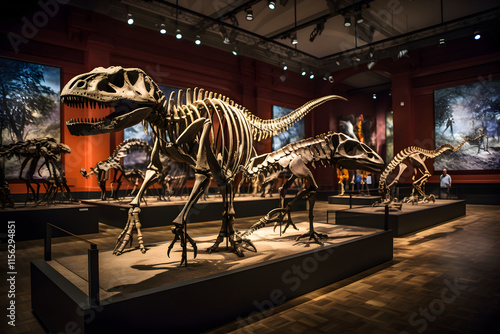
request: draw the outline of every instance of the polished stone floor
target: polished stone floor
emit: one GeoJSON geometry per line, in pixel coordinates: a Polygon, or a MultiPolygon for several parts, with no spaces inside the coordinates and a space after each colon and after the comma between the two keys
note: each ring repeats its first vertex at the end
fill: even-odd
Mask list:
{"type": "MultiPolygon", "coordinates": [[[[248,318],[238,319],[219,328],[213,329],[210,333],[448,333],[500,333],[500,206],[467,205],[467,216],[412,234],[394,239],[394,260],[289,301],[248,318]]],[[[16,243],[16,327],[8,327],[5,314],[0,321],[0,333],[46,333],[31,312],[29,264],[31,260],[43,258],[43,240],[20,242],[16,243]]],[[[69,237],[54,239],[53,252],[55,257],[85,253],[87,246],[82,242],[76,242],[69,237]]],[[[113,247],[119,229],[100,223],[100,234],[85,235],[85,238],[98,244],[99,249],[105,250],[113,247]]],[[[156,227],[143,230],[145,241],[151,243],[172,240],[169,227],[156,227]]],[[[220,226],[218,222],[190,224],[190,233],[195,237],[217,232],[220,226]]],[[[318,202],[315,209],[316,221],[326,221],[326,211],[348,208],[345,206],[318,202]]],[[[0,271],[7,273],[7,247],[3,243],[0,247],[0,271]]],[[[6,309],[8,287],[4,274],[0,289],[2,311],[6,309]]],[[[239,219],[237,224],[241,229],[257,221],[259,217],[239,219]]],[[[307,212],[296,212],[293,216],[295,221],[306,220],[307,212]]]]}

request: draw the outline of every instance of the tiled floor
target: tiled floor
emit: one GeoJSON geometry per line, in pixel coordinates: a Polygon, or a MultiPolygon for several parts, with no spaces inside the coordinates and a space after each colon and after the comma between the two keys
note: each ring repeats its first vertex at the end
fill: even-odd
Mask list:
{"type": "MultiPolygon", "coordinates": [[[[500,333],[500,206],[467,205],[467,216],[414,234],[394,239],[394,257],[392,261],[284,303],[262,314],[224,325],[209,332],[214,333],[239,332],[244,333],[469,333],[500,333]]],[[[46,333],[31,312],[29,264],[30,260],[43,258],[43,241],[37,240],[16,243],[17,280],[16,285],[16,327],[8,327],[6,317],[2,316],[0,333],[46,333]]],[[[84,236],[104,250],[113,247],[119,229],[101,224],[99,234],[84,236]]],[[[53,247],[54,256],[71,255],[85,252],[85,246],[68,238],[56,238],[53,247]]],[[[168,227],[144,229],[145,240],[149,243],[171,240],[172,235],[168,227]]],[[[220,228],[217,221],[190,225],[190,232],[193,237],[214,233],[220,228]]],[[[343,206],[318,202],[315,209],[316,221],[326,221],[326,210],[347,208],[343,206]]],[[[8,288],[4,277],[0,289],[1,308],[5,311],[8,288]]],[[[0,271],[6,272],[7,254],[5,244],[0,246],[0,271]]],[[[239,227],[243,228],[256,221],[259,217],[238,220],[239,227]]],[[[306,212],[294,213],[295,221],[305,220],[306,212]]]]}

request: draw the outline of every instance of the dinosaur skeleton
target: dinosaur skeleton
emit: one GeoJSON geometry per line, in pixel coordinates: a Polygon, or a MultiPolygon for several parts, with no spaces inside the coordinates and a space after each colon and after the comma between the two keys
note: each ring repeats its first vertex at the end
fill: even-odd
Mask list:
{"type": "Polygon", "coordinates": [[[297,240],[307,237],[321,244],[320,239],[328,236],[316,233],[313,224],[313,212],[318,186],[308,165],[315,167],[315,164],[320,163],[324,166],[329,165],[335,165],[350,169],[360,169],[377,172],[383,169],[384,162],[378,154],[365,144],[340,133],[330,132],[289,144],[278,150],[271,153],[252,158],[245,172],[248,175],[263,174],[264,178],[277,177],[281,171],[289,171],[292,175],[280,188],[280,207],[273,210],[239,237],[249,244],[248,240],[243,239],[254,231],[265,226],[269,222],[281,223],[287,214],[287,222],[284,231],[291,225],[297,230],[291,219],[290,211],[293,204],[299,199],[307,196],[309,204],[309,232],[299,236],[297,240]],[[295,197],[286,204],[285,199],[286,191],[296,179],[304,179],[308,181],[309,186],[299,191],[295,197]]]}
{"type": "MultiPolygon", "coordinates": [[[[133,152],[142,152],[149,153],[151,149],[150,145],[145,141],[140,139],[132,138],[124,141],[119,145],[109,157],[104,160],[97,162],[93,168],[90,168],[90,172],[87,172],[84,167],[80,171],[84,177],[89,178],[92,174],[96,175],[98,185],[101,190],[101,200],[106,200],[106,183],[109,178],[110,169],[114,169],[114,176],[111,182],[112,199],[118,199],[118,193],[122,182],[121,179],[124,175],[127,180],[134,181],[136,180],[132,176],[132,171],[125,171],[121,162],[121,159],[133,152]],[[116,190],[113,189],[113,183],[117,184],[116,190]]],[[[134,185],[134,190],[138,183],[133,181],[134,185]]],[[[138,173],[135,171],[134,176],[138,173]]]]}
{"type": "Polygon", "coordinates": [[[187,263],[187,242],[192,245],[195,257],[197,250],[196,244],[187,232],[187,220],[190,210],[202,195],[212,176],[216,181],[223,199],[223,214],[221,230],[213,246],[207,252],[215,251],[226,237],[235,251],[234,234],[233,180],[236,176],[249,161],[254,151],[253,140],[260,140],[282,133],[316,107],[328,101],[343,98],[335,95],[327,96],[310,101],[289,114],[279,118],[270,120],[262,120],[226,97],[199,89],[180,91],[176,100],[173,94],[167,99],[152,79],[140,69],[115,67],[104,68],[100,67],[90,72],[76,76],[68,82],[61,92],[61,103],[74,107],[113,108],[113,112],[103,118],[95,120],[72,119],[66,123],[71,135],[91,135],[118,131],[142,121],[145,126],[149,123],[153,133],[155,142],[144,182],[136,196],[132,201],[127,224],[118,238],[114,253],[119,255],[131,239],[133,231],[137,230],[140,250],[145,253],[140,226],[139,215],[140,209],[139,204],[145,190],[156,180],[161,169],[160,151],[175,161],[188,163],[195,171],[195,181],[192,191],[179,215],[173,221],[174,226],[172,230],[174,238],[168,248],[167,256],[176,242],[180,240],[182,251],[181,265],[187,263]]]}
{"type": "MultiPolygon", "coordinates": [[[[14,156],[22,160],[19,174],[19,178],[25,182],[27,189],[26,204],[30,198],[32,192],[35,203],[45,202],[49,203],[53,201],[57,192],[60,190],[64,197],[66,191],[69,200],[73,201],[70,190],[67,184],[63,167],[61,161],[63,153],[71,153],[71,149],[66,145],[61,143],[57,143],[54,138],[47,137],[45,138],[39,138],[20,141],[4,146],[0,150],[0,155],[4,158],[10,158],[14,156]],[[40,201],[39,196],[40,185],[34,178],[39,162],[43,157],[43,161],[38,168],[38,173],[41,177],[41,169],[45,165],[50,175],[45,180],[49,182],[44,196],[40,201]],[[36,192],[33,185],[36,185],[36,192]]],[[[7,191],[4,185],[4,190],[5,196],[10,196],[10,191],[7,191]]],[[[13,207],[13,201],[7,197],[8,204],[13,207]]],[[[3,179],[6,183],[4,174],[0,179],[3,179]]]]}
{"type": "Polygon", "coordinates": [[[471,140],[468,136],[458,145],[455,147],[449,144],[444,144],[433,150],[428,150],[415,146],[408,147],[399,152],[387,166],[380,176],[378,190],[382,197],[381,201],[373,204],[373,206],[392,205],[401,210],[402,203],[407,203],[409,202],[413,203],[435,201],[434,195],[425,195],[425,185],[428,179],[431,175],[425,164],[426,159],[432,159],[447,151],[455,152],[461,149],[464,144],[469,141],[475,141],[484,135],[480,135],[471,140]],[[396,203],[397,199],[393,198],[391,194],[391,187],[397,183],[402,174],[409,166],[408,164],[413,165],[412,188],[412,192],[410,197],[406,198],[400,203],[396,203]],[[396,171],[396,175],[390,184],[387,181],[388,177],[394,171],[396,171]],[[416,175],[421,175],[418,179],[416,175]],[[404,163],[405,159],[409,162],[404,163]]]}

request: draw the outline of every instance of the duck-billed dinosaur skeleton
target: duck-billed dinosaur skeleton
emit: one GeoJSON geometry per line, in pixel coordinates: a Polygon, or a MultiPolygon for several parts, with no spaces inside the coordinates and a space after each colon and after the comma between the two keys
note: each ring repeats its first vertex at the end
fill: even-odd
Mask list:
{"type": "Polygon", "coordinates": [[[318,243],[323,243],[319,240],[327,235],[315,233],[313,223],[313,212],[318,186],[308,165],[315,167],[315,164],[339,166],[349,169],[361,169],[376,172],[383,170],[384,162],[380,156],[364,143],[340,133],[331,132],[289,144],[278,150],[271,153],[252,158],[245,172],[249,176],[261,174],[267,179],[278,176],[281,171],[289,171],[292,175],[280,188],[280,207],[272,210],[263,218],[240,236],[245,242],[251,243],[243,238],[263,227],[270,222],[281,223],[287,214],[287,222],[284,231],[291,225],[297,230],[291,219],[290,213],[292,205],[299,199],[307,196],[309,204],[309,232],[299,236],[297,240],[306,237],[313,239],[318,243]],[[285,203],[285,197],[287,189],[297,179],[304,179],[308,181],[308,186],[301,190],[297,194],[289,203],[285,203]]]}
{"type": "MultiPolygon", "coordinates": [[[[101,190],[101,200],[106,200],[106,183],[109,178],[110,169],[114,169],[114,176],[111,182],[111,195],[113,199],[118,199],[118,193],[122,182],[121,179],[124,175],[127,179],[131,179],[122,166],[121,159],[135,151],[140,152],[150,153],[151,149],[149,143],[143,140],[135,138],[131,138],[124,141],[119,145],[109,157],[104,160],[97,162],[93,168],[90,168],[90,172],[87,172],[84,167],[80,171],[85,178],[89,178],[93,174],[96,176],[98,185],[101,190]],[[115,182],[117,185],[116,190],[112,189],[115,182]]],[[[136,185],[134,184],[134,190],[136,185]]]]}
{"type": "Polygon", "coordinates": [[[381,201],[373,204],[373,206],[379,206],[394,203],[396,207],[400,209],[403,203],[413,203],[435,201],[434,195],[425,195],[425,185],[428,179],[431,175],[425,164],[426,159],[432,159],[447,151],[455,152],[461,149],[464,144],[469,141],[474,141],[483,136],[482,135],[472,139],[466,137],[460,144],[455,147],[449,144],[444,144],[433,150],[428,150],[415,146],[408,147],[399,152],[387,166],[380,176],[378,190],[382,197],[381,201]],[[412,187],[412,192],[410,197],[406,198],[400,203],[395,203],[398,200],[392,197],[391,191],[391,187],[397,183],[402,174],[409,166],[413,166],[412,187]],[[387,180],[391,173],[396,170],[396,175],[390,184],[387,180]]]}
{"type": "Polygon", "coordinates": [[[180,91],[176,100],[173,93],[168,100],[154,81],[141,69],[114,67],[105,68],[99,67],[90,72],[76,76],[68,82],[61,92],[61,103],[74,107],[115,108],[112,113],[99,120],[71,120],[66,123],[71,135],[91,135],[118,131],[142,121],[146,129],[147,122],[151,127],[155,141],[145,179],[136,197],[132,200],[127,223],[117,242],[114,253],[120,254],[131,239],[134,230],[137,231],[140,250],[145,253],[140,227],[139,212],[139,204],[145,190],[156,180],[161,169],[160,152],[176,161],[188,163],[195,171],[195,183],[186,203],[180,213],[173,221],[174,226],[172,230],[174,238],[168,248],[167,256],[176,242],[180,240],[182,248],[181,265],[187,262],[187,242],[193,247],[195,257],[197,250],[196,244],[187,232],[187,220],[189,212],[204,192],[210,181],[211,175],[216,181],[223,198],[223,216],[221,230],[213,246],[208,249],[209,253],[215,250],[226,237],[236,251],[233,225],[234,217],[232,181],[248,162],[254,153],[253,140],[259,140],[282,133],[316,107],[328,101],[343,98],[335,95],[327,96],[310,101],[285,116],[270,120],[262,120],[226,97],[199,89],[180,91]]]}

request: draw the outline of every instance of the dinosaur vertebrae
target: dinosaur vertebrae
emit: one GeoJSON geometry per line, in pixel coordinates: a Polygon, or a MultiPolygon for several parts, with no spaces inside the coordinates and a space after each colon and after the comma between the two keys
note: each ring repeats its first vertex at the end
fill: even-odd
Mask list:
{"type": "Polygon", "coordinates": [[[282,170],[288,167],[288,165],[295,157],[300,156],[303,162],[306,164],[312,163],[313,167],[315,167],[315,162],[319,162],[323,165],[331,162],[332,153],[335,149],[332,140],[332,136],[338,136],[338,134],[331,132],[319,135],[315,137],[306,139],[286,145],[280,149],[265,155],[256,157],[251,160],[245,171],[248,176],[268,171],[273,172],[282,170]]]}
{"type": "Polygon", "coordinates": [[[449,144],[444,144],[440,146],[434,150],[428,150],[415,146],[411,146],[404,149],[397,154],[389,164],[383,172],[380,177],[378,189],[379,189],[379,193],[383,193],[386,183],[387,178],[392,171],[407,158],[413,155],[417,154],[421,154],[427,158],[431,159],[436,157],[440,155],[446,151],[450,151],[455,152],[461,149],[461,148],[466,142],[471,141],[477,140],[480,136],[477,137],[471,140],[468,136],[458,145],[455,147],[449,144]]]}
{"type": "Polygon", "coordinates": [[[131,138],[124,141],[120,144],[108,158],[104,160],[97,163],[96,166],[97,167],[104,170],[109,170],[110,168],[114,168],[121,169],[120,159],[125,157],[134,151],[139,152],[143,152],[148,153],[151,151],[151,147],[148,142],[140,139],[135,138],[131,138]]]}

